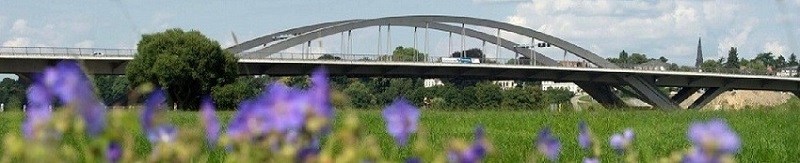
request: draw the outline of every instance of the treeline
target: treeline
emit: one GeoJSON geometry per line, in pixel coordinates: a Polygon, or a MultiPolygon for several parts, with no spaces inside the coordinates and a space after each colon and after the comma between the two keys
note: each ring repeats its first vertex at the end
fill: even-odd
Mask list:
{"type": "Polygon", "coordinates": [[[648,62],[657,60],[668,64],[669,66],[668,70],[675,71],[697,71],[701,70],[704,72],[738,73],[749,74],[755,74],[772,75],[780,69],[784,69],[788,68],[797,70],[798,62],[797,56],[793,53],[787,58],[780,54],[774,54],[771,52],[765,52],[757,54],[754,58],[748,59],[743,57],[739,57],[738,49],[734,47],[731,47],[726,57],[722,57],[717,59],[712,59],[704,60],[699,68],[692,66],[680,66],[675,63],[669,63],[667,58],[663,57],[655,58],[649,58],[646,54],[636,53],[629,53],[625,51],[620,52],[618,57],[614,58],[607,58],[607,60],[620,66],[621,67],[630,68],[648,62]]]}

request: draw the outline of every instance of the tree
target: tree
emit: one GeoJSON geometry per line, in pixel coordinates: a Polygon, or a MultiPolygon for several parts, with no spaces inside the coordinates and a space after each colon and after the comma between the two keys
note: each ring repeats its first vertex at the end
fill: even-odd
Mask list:
{"type": "Polygon", "coordinates": [[[26,95],[27,89],[25,85],[19,81],[8,78],[5,78],[0,81],[0,103],[4,104],[6,109],[9,108],[21,108],[25,100],[26,102],[26,95]]]}
{"type": "Polygon", "coordinates": [[[731,47],[728,54],[727,60],[724,64],[724,67],[727,68],[736,68],[738,69],[740,67],[738,59],[738,53],[736,48],[735,47],[731,47]]]}
{"type": "Polygon", "coordinates": [[[406,47],[398,46],[398,48],[397,46],[393,52],[392,57],[393,62],[394,61],[425,61],[428,55],[420,52],[416,49],[410,47],[406,47]]]}
{"type": "Polygon", "coordinates": [[[786,66],[787,64],[786,59],[781,55],[779,55],[775,61],[775,66],[776,68],[780,68],[786,66]]]}
{"type": "Polygon", "coordinates": [[[701,69],[705,72],[713,72],[718,71],[721,67],[722,69],[722,64],[721,64],[716,60],[707,60],[701,64],[701,69]]]}
{"type": "Polygon", "coordinates": [[[761,53],[757,54],[755,58],[752,60],[760,61],[763,63],[767,66],[773,66],[773,67],[777,66],[777,61],[771,52],[766,52],[768,53],[761,53]]]}
{"type": "Polygon", "coordinates": [[[368,87],[362,83],[357,81],[350,84],[345,88],[343,92],[349,96],[351,101],[352,105],[353,106],[357,108],[365,108],[373,105],[373,99],[374,95],[372,95],[368,87]]]}
{"type": "Polygon", "coordinates": [[[798,61],[796,56],[793,52],[789,57],[788,61],[787,66],[798,66],[798,61]]]}
{"type": "Polygon", "coordinates": [[[146,83],[152,83],[165,89],[170,100],[177,103],[179,108],[197,110],[201,95],[209,95],[214,87],[234,82],[238,71],[237,58],[227,51],[222,50],[218,42],[210,40],[198,31],[191,31],[185,32],[180,29],[170,29],[165,31],[151,34],[144,34],[138,44],[137,54],[127,67],[128,80],[133,87],[146,83]]]}
{"type": "Polygon", "coordinates": [[[475,90],[475,98],[477,106],[484,108],[494,108],[498,107],[501,103],[503,97],[502,96],[501,87],[498,85],[488,81],[483,81],[474,86],[475,90]]]}
{"type": "Polygon", "coordinates": [[[657,59],[660,61],[666,63],[668,63],[668,59],[663,56],[662,56],[657,59]]]}
{"type": "Polygon", "coordinates": [[[574,95],[574,93],[566,89],[548,89],[543,92],[545,97],[546,97],[549,102],[558,103],[567,103],[574,95]]]}
{"type": "Polygon", "coordinates": [[[626,63],[636,65],[640,64],[645,63],[651,60],[652,59],[646,58],[648,57],[644,54],[636,53],[632,53],[628,58],[628,62],[626,63]]]}
{"type": "Polygon", "coordinates": [[[321,56],[317,59],[322,60],[341,60],[341,57],[330,55],[332,54],[325,54],[321,56]]]}
{"type": "Polygon", "coordinates": [[[100,97],[106,105],[116,105],[115,103],[121,105],[127,105],[127,93],[129,92],[130,88],[129,82],[125,76],[110,76],[106,75],[102,76],[98,75],[94,77],[94,81],[96,89],[100,97]],[[119,104],[121,102],[125,102],[124,104],[119,104]]]}

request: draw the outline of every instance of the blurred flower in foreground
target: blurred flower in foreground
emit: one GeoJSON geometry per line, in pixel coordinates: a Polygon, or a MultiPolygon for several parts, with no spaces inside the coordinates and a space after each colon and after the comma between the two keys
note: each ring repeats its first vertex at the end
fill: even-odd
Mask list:
{"type": "Polygon", "coordinates": [[[168,143],[174,141],[177,135],[177,128],[169,124],[154,124],[157,122],[155,120],[156,112],[163,108],[163,103],[165,102],[166,98],[163,90],[157,89],[151,92],[145,102],[145,106],[142,117],[142,125],[146,135],[148,139],[151,143],[155,143],[159,142],[168,143]]]}
{"type": "Polygon", "coordinates": [[[725,121],[720,119],[714,119],[707,122],[694,122],[690,127],[688,131],[688,137],[694,146],[690,152],[684,158],[683,162],[718,162],[738,152],[741,144],[738,135],[730,129],[725,121]]]}
{"type": "Polygon", "coordinates": [[[419,120],[420,116],[420,112],[416,107],[412,105],[404,98],[401,97],[396,99],[392,104],[388,106],[383,110],[382,114],[386,122],[386,127],[390,135],[393,136],[399,146],[404,146],[407,144],[407,140],[410,134],[416,132],[417,128],[417,124],[419,120]]]}
{"type": "Polygon", "coordinates": [[[560,151],[561,145],[558,139],[553,136],[549,128],[544,128],[544,129],[540,131],[537,137],[536,144],[537,150],[542,154],[552,161],[556,161],[558,158],[560,151]]]}
{"type": "Polygon", "coordinates": [[[37,82],[32,84],[28,90],[27,95],[28,102],[27,106],[26,117],[22,127],[24,136],[28,139],[32,139],[34,135],[37,130],[45,125],[50,121],[51,117],[51,112],[49,109],[50,104],[52,103],[51,96],[46,88],[41,84],[37,82]]]}
{"type": "Polygon", "coordinates": [[[214,145],[216,142],[219,136],[220,126],[218,119],[216,118],[214,105],[211,100],[211,99],[207,97],[202,100],[201,107],[201,113],[200,113],[202,121],[203,122],[205,127],[207,140],[209,144],[214,145]]]}
{"type": "Polygon", "coordinates": [[[586,150],[590,150],[592,146],[591,136],[588,130],[587,124],[583,121],[579,123],[579,131],[578,140],[580,147],[586,150]]]}
{"type": "Polygon", "coordinates": [[[106,153],[106,157],[108,162],[118,162],[120,159],[122,155],[122,151],[121,147],[118,143],[114,142],[111,142],[106,153]]]}
{"type": "Polygon", "coordinates": [[[618,154],[622,154],[625,151],[629,149],[633,140],[634,136],[633,130],[631,129],[625,129],[622,134],[617,133],[617,134],[612,135],[610,138],[610,142],[611,146],[618,154]]]}
{"type": "MultiPolygon", "coordinates": [[[[49,111],[52,103],[51,96],[55,95],[63,105],[76,109],[86,123],[88,133],[92,136],[99,135],[105,127],[105,106],[97,98],[94,93],[93,86],[81,69],[79,65],[76,61],[68,60],[60,62],[55,66],[46,68],[43,73],[37,77],[31,87],[32,92],[29,92],[28,96],[33,97],[30,102],[37,107],[32,109],[39,112],[40,110],[49,111]]],[[[50,113],[34,113],[47,117],[50,113]]]]}
{"type": "Polygon", "coordinates": [[[475,128],[475,139],[472,145],[467,147],[454,147],[457,148],[463,148],[461,149],[451,149],[448,153],[448,158],[449,162],[470,163],[475,162],[479,162],[486,156],[487,152],[488,141],[485,137],[485,131],[482,125],[475,128]]]}
{"type": "Polygon", "coordinates": [[[585,158],[583,162],[586,163],[600,163],[600,161],[596,158],[585,158]]]}

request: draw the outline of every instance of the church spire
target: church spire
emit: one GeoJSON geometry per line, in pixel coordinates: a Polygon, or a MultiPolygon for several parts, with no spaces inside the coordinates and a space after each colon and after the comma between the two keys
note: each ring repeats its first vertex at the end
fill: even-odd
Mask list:
{"type": "Polygon", "coordinates": [[[699,38],[698,41],[697,51],[697,55],[695,67],[698,68],[700,68],[703,62],[702,48],[701,43],[701,38],[699,38]]]}

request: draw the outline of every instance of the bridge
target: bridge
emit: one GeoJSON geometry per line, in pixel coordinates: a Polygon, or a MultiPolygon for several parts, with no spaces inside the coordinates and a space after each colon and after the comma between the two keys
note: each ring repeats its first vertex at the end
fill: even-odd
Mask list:
{"type": "MultiPolygon", "coordinates": [[[[734,90],[764,90],[800,92],[800,79],[796,78],[755,75],[725,74],[718,73],[653,71],[624,69],[585,49],[556,37],[526,28],[506,23],[483,19],[464,17],[440,16],[404,16],[372,19],[363,19],[329,22],[295,28],[267,35],[235,45],[226,49],[239,57],[240,74],[245,75],[264,74],[273,76],[292,75],[306,75],[315,67],[325,65],[329,70],[331,75],[340,75],[354,77],[401,77],[486,79],[545,80],[573,82],[603,105],[610,106],[624,105],[622,100],[613,93],[614,89],[623,91],[659,108],[666,109],[679,108],[678,104],[684,101],[699,90],[704,89],[702,96],[692,103],[688,108],[700,108],[725,91],[734,90]],[[532,65],[502,64],[511,58],[483,58],[491,62],[476,64],[440,63],[437,58],[423,58],[410,61],[397,61],[381,54],[380,49],[378,54],[354,54],[348,51],[338,54],[326,53],[341,58],[337,60],[320,60],[315,57],[321,55],[308,52],[298,53],[283,52],[294,45],[309,46],[311,41],[335,34],[350,35],[351,30],[379,26],[379,31],[385,27],[387,31],[387,42],[391,41],[388,34],[391,26],[403,26],[415,28],[415,42],[417,28],[425,28],[427,43],[427,30],[432,29],[452,33],[474,38],[493,44],[498,48],[503,48],[514,51],[523,56],[534,59],[532,65]],[[547,43],[585,60],[596,67],[562,67],[554,60],[533,50],[518,50],[518,44],[500,37],[500,31],[512,32],[547,43]],[[681,88],[676,95],[669,96],[659,92],[658,87],[677,87],[681,88]],[[493,35],[468,28],[465,25],[496,29],[497,33],[493,35]]],[[[127,63],[135,57],[135,49],[70,48],[46,47],[0,47],[0,73],[14,73],[24,78],[60,60],[73,59],[82,61],[89,73],[100,74],[124,74],[127,63]]]]}

